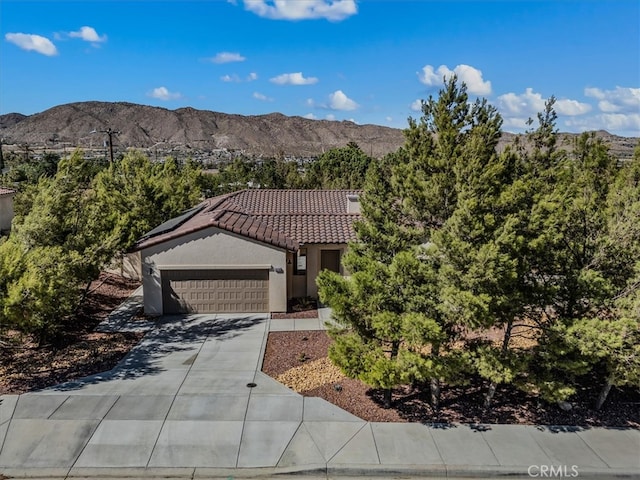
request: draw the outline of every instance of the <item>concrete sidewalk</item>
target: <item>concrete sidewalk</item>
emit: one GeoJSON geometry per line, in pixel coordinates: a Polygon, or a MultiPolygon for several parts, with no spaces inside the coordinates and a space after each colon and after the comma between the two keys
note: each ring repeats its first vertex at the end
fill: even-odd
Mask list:
{"type": "Polygon", "coordinates": [[[235,478],[304,473],[324,478],[348,476],[485,477],[509,476],[513,478],[547,477],[551,467],[569,477],[576,470],[580,477],[605,478],[640,478],[640,431],[621,429],[495,425],[435,425],[368,423],[318,398],[302,397],[259,371],[270,322],[267,316],[198,315],[163,317],[136,348],[112,371],[25,395],[0,397],[0,473],[15,477],[170,477],[235,478]]]}
{"type": "Polygon", "coordinates": [[[269,330],[273,332],[284,331],[309,331],[326,330],[328,324],[336,324],[334,320],[331,317],[331,309],[326,307],[321,307],[317,309],[318,315],[316,318],[295,318],[271,319],[269,326],[269,330]]]}

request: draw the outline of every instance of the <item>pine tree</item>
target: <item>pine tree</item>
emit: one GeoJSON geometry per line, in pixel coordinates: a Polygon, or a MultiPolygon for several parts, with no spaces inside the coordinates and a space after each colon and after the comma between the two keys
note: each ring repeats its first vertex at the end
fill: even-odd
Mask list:
{"type": "Polygon", "coordinates": [[[320,189],[359,189],[363,187],[367,171],[373,159],[368,155],[354,142],[349,142],[345,147],[333,148],[325,152],[307,167],[304,178],[305,188],[320,189]]]}
{"type": "Polygon", "coordinates": [[[540,172],[540,179],[554,178],[538,197],[532,211],[530,229],[536,236],[532,242],[534,279],[539,293],[538,344],[533,353],[531,382],[547,400],[563,400],[573,393],[576,378],[587,373],[592,367],[595,358],[583,355],[573,342],[568,333],[576,322],[597,317],[605,310],[609,310],[616,287],[627,282],[624,278],[615,279],[619,274],[607,265],[610,255],[603,255],[608,226],[608,198],[617,170],[616,161],[609,154],[606,147],[592,134],[582,134],[575,142],[572,152],[563,156],[556,164],[548,162],[550,173],[540,172]]]}
{"type": "Polygon", "coordinates": [[[401,196],[404,207],[416,221],[429,228],[436,228],[443,224],[455,209],[457,200],[457,185],[461,179],[458,176],[458,164],[464,162],[462,153],[467,137],[467,132],[477,120],[470,113],[467,90],[464,83],[459,84],[456,76],[452,76],[445,83],[437,98],[430,97],[422,103],[422,117],[418,120],[409,117],[409,126],[405,131],[405,143],[398,153],[403,160],[395,169],[394,178],[401,196]]]}
{"type": "Polygon", "coordinates": [[[199,180],[200,170],[189,162],[181,166],[172,158],[168,158],[162,163],[152,163],[146,156],[139,152],[130,152],[122,159],[111,164],[97,176],[93,184],[95,192],[95,201],[92,208],[92,215],[103,219],[105,228],[114,235],[113,253],[127,249],[144,234],[156,226],[192,207],[200,200],[199,180]]]}
{"type": "Polygon", "coordinates": [[[418,240],[417,232],[405,222],[389,181],[394,158],[391,156],[379,164],[374,164],[368,173],[362,198],[363,221],[356,225],[358,241],[351,245],[343,260],[344,266],[350,273],[349,279],[325,270],[317,279],[321,300],[332,307],[334,317],[342,327],[329,330],[335,341],[330,350],[330,359],[349,376],[359,379],[375,387],[384,389],[384,406],[390,407],[392,387],[412,381],[415,372],[408,365],[408,349],[422,349],[424,339],[437,338],[440,334],[438,326],[424,312],[425,295],[424,288],[426,271],[413,247],[418,240]]]}
{"type": "Polygon", "coordinates": [[[457,167],[459,182],[456,208],[440,229],[435,231],[432,238],[441,257],[440,282],[443,297],[442,308],[444,316],[461,331],[472,354],[476,372],[490,383],[483,407],[488,408],[499,384],[514,382],[526,366],[526,353],[513,347],[511,342],[514,329],[526,318],[530,292],[529,265],[527,256],[528,186],[522,178],[523,167],[518,156],[509,150],[501,154],[496,151],[497,142],[500,135],[501,119],[495,109],[479,100],[472,108],[473,117],[479,121],[469,130],[457,167]],[[489,329],[502,331],[502,340],[496,344],[481,340],[489,329]]]}
{"type": "Polygon", "coordinates": [[[180,166],[170,158],[162,164],[153,164],[139,153],[131,153],[97,173],[95,165],[83,158],[82,152],[78,151],[60,162],[56,174],[51,178],[41,178],[38,184],[19,196],[17,203],[19,207],[10,238],[0,245],[0,321],[28,333],[36,334],[41,343],[55,338],[68,324],[87,292],[90,284],[117,253],[127,248],[146,231],[195,204],[199,196],[197,181],[199,171],[190,165],[180,166]]]}
{"type": "Polygon", "coordinates": [[[371,167],[362,198],[363,221],[355,227],[358,238],[344,258],[344,265],[352,274],[348,281],[331,274],[322,274],[318,282],[322,299],[332,307],[337,318],[348,328],[332,334],[337,339],[332,349],[332,358],[346,373],[385,389],[388,405],[391,387],[402,383],[430,380],[433,407],[438,408],[441,379],[457,379],[461,369],[466,369],[465,354],[453,346],[460,333],[460,318],[446,314],[442,305],[444,295],[441,286],[441,252],[431,241],[432,233],[448,220],[456,210],[461,187],[469,178],[467,170],[476,164],[480,167],[493,155],[500,135],[501,119],[484,100],[469,106],[465,85],[453,78],[447,82],[438,99],[431,98],[423,104],[423,116],[418,123],[410,118],[404,147],[380,165],[371,167]]]}
{"type": "Polygon", "coordinates": [[[612,387],[625,385],[640,386],[640,259],[640,172],[640,153],[620,170],[607,198],[607,230],[600,239],[592,264],[598,271],[597,280],[607,294],[596,314],[574,320],[566,330],[567,342],[581,353],[591,365],[603,365],[605,373],[600,393],[594,402],[594,409],[600,409],[605,402],[612,387]]]}

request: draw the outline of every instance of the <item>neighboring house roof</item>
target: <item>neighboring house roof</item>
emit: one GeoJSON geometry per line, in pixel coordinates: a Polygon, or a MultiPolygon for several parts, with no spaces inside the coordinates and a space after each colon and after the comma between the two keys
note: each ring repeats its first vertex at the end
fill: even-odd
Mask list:
{"type": "Polygon", "coordinates": [[[0,196],[15,194],[16,192],[16,190],[0,186],[0,196]]]}
{"type": "Polygon", "coordinates": [[[135,246],[134,250],[139,250],[210,227],[215,227],[282,248],[293,251],[297,250],[301,244],[319,243],[332,244],[343,244],[355,239],[353,222],[361,217],[358,213],[347,213],[347,197],[361,193],[354,190],[288,190],[258,189],[256,190],[245,190],[207,199],[195,208],[161,225],[145,235],[135,246]]]}

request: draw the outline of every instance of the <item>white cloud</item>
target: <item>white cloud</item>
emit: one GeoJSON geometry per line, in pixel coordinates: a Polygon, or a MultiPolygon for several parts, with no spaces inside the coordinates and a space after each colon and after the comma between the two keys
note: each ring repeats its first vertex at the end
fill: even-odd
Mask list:
{"type": "Polygon", "coordinates": [[[236,62],[241,62],[247,59],[238,53],[230,52],[220,52],[210,59],[213,63],[220,64],[236,62]]]}
{"type": "Polygon", "coordinates": [[[315,101],[311,98],[308,98],[305,102],[305,103],[308,107],[312,107],[312,108],[316,106],[316,105],[315,101]]]}
{"type": "Polygon", "coordinates": [[[325,19],[332,21],[341,21],[357,13],[357,6],[355,0],[244,0],[245,9],[259,16],[271,19],[286,20],[325,19]]]}
{"type": "Polygon", "coordinates": [[[582,115],[589,112],[592,108],[591,105],[574,100],[566,99],[558,99],[554,105],[556,112],[560,115],[573,116],[582,115]]]}
{"type": "Polygon", "coordinates": [[[221,81],[229,83],[240,83],[244,81],[249,82],[254,81],[258,79],[258,75],[252,71],[244,80],[236,73],[230,75],[226,74],[220,77],[221,81]]]}
{"type": "Polygon", "coordinates": [[[313,113],[309,113],[305,115],[304,114],[304,118],[314,120],[318,119],[317,118],[313,113]]]}
{"type": "Polygon", "coordinates": [[[336,119],[335,115],[331,114],[327,114],[325,117],[326,120],[333,121],[336,119]]]}
{"type": "Polygon", "coordinates": [[[429,65],[424,66],[422,71],[418,72],[419,80],[424,84],[430,86],[440,86],[444,84],[443,80],[447,80],[455,74],[461,82],[465,83],[469,92],[478,95],[486,95],[490,94],[492,90],[490,81],[484,81],[482,71],[468,65],[459,64],[452,71],[445,65],[440,65],[435,71],[433,66],[429,65]]]}
{"type": "Polygon", "coordinates": [[[330,102],[328,107],[335,110],[349,111],[357,109],[359,106],[356,102],[349,98],[340,90],[338,90],[333,93],[329,95],[330,102]]]}
{"type": "Polygon", "coordinates": [[[605,130],[611,133],[623,136],[634,137],[640,136],[640,113],[604,113],[586,117],[571,117],[564,122],[567,127],[581,131],[605,130]]]}
{"type": "Polygon", "coordinates": [[[220,77],[220,78],[223,82],[232,83],[238,83],[242,81],[238,75],[236,74],[230,75],[226,74],[226,75],[220,77]]]}
{"type": "Polygon", "coordinates": [[[387,116],[386,115],[385,120],[390,123],[391,121],[392,123],[393,119],[391,116],[387,116]]]}
{"type": "Polygon", "coordinates": [[[309,77],[305,78],[301,72],[294,73],[285,73],[277,76],[270,79],[271,82],[281,85],[310,85],[314,84],[318,82],[318,78],[314,77],[309,77]]]}
{"type": "Polygon", "coordinates": [[[253,94],[253,98],[263,101],[271,102],[275,100],[274,99],[263,94],[258,92],[254,92],[253,94]]]}
{"type": "Polygon", "coordinates": [[[622,114],[614,113],[616,114],[603,114],[595,117],[601,120],[606,130],[615,131],[621,131],[634,132],[632,136],[640,136],[640,113],[622,114]]]}
{"type": "Polygon", "coordinates": [[[71,32],[68,33],[69,37],[82,39],[84,41],[95,43],[99,43],[106,42],[107,36],[105,35],[99,36],[95,29],[92,27],[86,26],[82,26],[79,31],[71,32]]]}
{"type": "Polygon", "coordinates": [[[58,54],[57,48],[48,38],[33,34],[15,33],[8,33],[4,35],[6,40],[16,45],[20,48],[27,51],[33,51],[48,56],[54,56],[58,54]]]}
{"type": "Polygon", "coordinates": [[[513,117],[503,116],[503,126],[507,131],[511,131],[508,129],[522,130],[526,130],[531,127],[528,122],[531,117],[513,117]]]}
{"type": "Polygon", "coordinates": [[[418,112],[422,111],[422,99],[416,99],[415,101],[411,103],[410,108],[412,111],[416,111],[418,112]]]}
{"type": "MultiPolygon", "coordinates": [[[[559,117],[557,123],[561,131],[579,132],[584,131],[605,130],[611,133],[623,136],[634,137],[640,136],[640,100],[636,99],[636,95],[640,95],[640,89],[624,88],[617,87],[616,89],[607,91],[595,88],[585,88],[585,95],[599,100],[600,113],[590,114],[593,110],[592,105],[569,99],[557,99],[554,108],[559,117]],[[620,110],[612,112],[607,109],[620,110]]],[[[519,130],[525,130],[536,127],[536,122],[532,125],[526,124],[529,118],[535,119],[536,115],[544,110],[546,99],[539,93],[534,92],[532,88],[527,88],[523,94],[508,93],[498,97],[496,104],[504,120],[504,129],[519,130]]]]}
{"type": "Polygon", "coordinates": [[[532,88],[527,88],[523,94],[508,93],[501,95],[497,98],[498,107],[502,114],[506,116],[525,117],[535,115],[539,112],[543,111],[545,107],[545,101],[540,93],[534,93],[532,88]]]}
{"type": "MultiPolygon", "coordinates": [[[[520,94],[510,93],[500,95],[497,100],[497,105],[501,113],[506,117],[513,117],[521,119],[535,116],[540,112],[544,111],[547,99],[543,98],[541,94],[534,92],[532,88],[527,88],[524,93],[520,94]]],[[[574,100],[568,99],[558,99],[553,107],[558,115],[573,116],[586,114],[592,109],[591,105],[574,100]]]]}
{"type": "Polygon", "coordinates": [[[638,112],[640,109],[640,88],[635,88],[621,87],[617,86],[614,90],[604,90],[597,88],[585,88],[584,92],[586,96],[599,100],[598,106],[601,111],[607,113],[630,112],[638,112]]]}
{"type": "Polygon", "coordinates": [[[162,86],[153,89],[152,91],[148,92],[148,96],[153,98],[165,101],[173,100],[182,98],[181,94],[177,92],[170,92],[166,87],[162,86]]]}

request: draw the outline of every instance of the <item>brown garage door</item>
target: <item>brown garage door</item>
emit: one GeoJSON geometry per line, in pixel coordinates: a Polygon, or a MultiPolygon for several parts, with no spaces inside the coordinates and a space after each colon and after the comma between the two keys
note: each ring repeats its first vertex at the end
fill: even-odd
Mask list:
{"type": "Polygon", "coordinates": [[[164,313],[242,313],[269,312],[268,278],[269,274],[267,270],[164,270],[162,274],[163,308],[164,313]]]}

